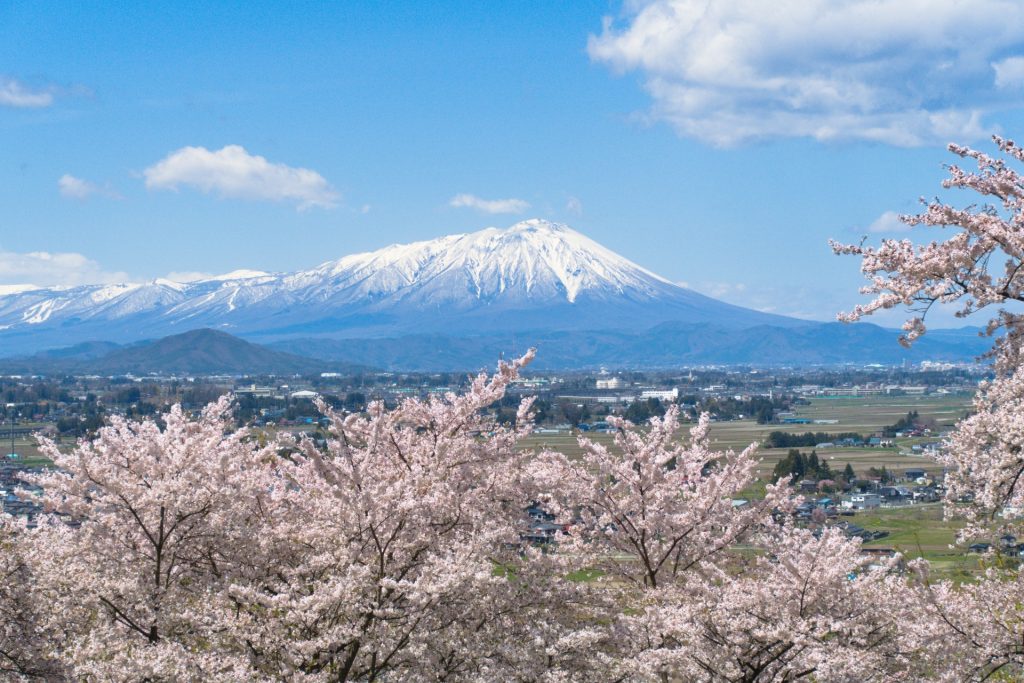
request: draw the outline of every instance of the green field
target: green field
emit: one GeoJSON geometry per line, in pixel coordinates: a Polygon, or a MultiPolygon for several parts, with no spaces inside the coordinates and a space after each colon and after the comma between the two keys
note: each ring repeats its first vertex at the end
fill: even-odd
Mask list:
{"type": "Polygon", "coordinates": [[[870,543],[866,543],[864,547],[886,547],[896,549],[907,558],[923,557],[930,562],[932,574],[940,577],[966,580],[981,568],[981,555],[969,554],[962,548],[951,548],[963,523],[943,519],[942,503],[932,503],[897,508],[881,509],[869,512],[858,513],[854,519],[855,523],[867,529],[890,532],[890,536],[870,543]]]}
{"type": "MultiPolygon", "coordinates": [[[[42,456],[39,451],[38,445],[34,438],[17,438],[14,443],[14,451],[18,456],[17,462],[31,466],[44,465],[49,464],[50,461],[42,456]]],[[[6,458],[12,451],[11,446],[11,442],[9,438],[3,438],[4,435],[0,431],[0,457],[6,458]]],[[[66,439],[61,443],[69,445],[73,445],[74,441],[66,439]]]]}

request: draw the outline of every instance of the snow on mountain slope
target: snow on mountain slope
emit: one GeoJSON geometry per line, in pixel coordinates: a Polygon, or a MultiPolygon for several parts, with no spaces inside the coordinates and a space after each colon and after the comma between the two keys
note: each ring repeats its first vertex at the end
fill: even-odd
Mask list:
{"type": "Polygon", "coordinates": [[[565,225],[534,219],[503,229],[493,228],[351,255],[301,272],[278,274],[244,270],[184,284],[161,279],[141,284],[105,285],[42,289],[9,288],[0,293],[0,353],[30,344],[44,347],[58,339],[64,344],[97,339],[125,342],[203,327],[215,327],[236,333],[278,339],[297,336],[382,336],[428,330],[465,334],[510,329],[642,329],[667,321],[702,322],[741,326],[769,323],[788,326],[800,321],[760,313],[720,302],[674,284],[611,251],[565,225]]]}
{"type": "Polygon", "coordinates": [[[352,289],[354,296],[412,295],[418,300],[492,300],[501,296],[548,301],[558,298],[573,303],[582,291],[620,293],[630,290],[652,295],[672,284],[609,250],[566,226],[530,219],[505,230],[488,228],[478,232],[405,245],[394,245],[374,252],[349,256],[295,276],[295,283],[307,277],[315,281],[332,280],[336,287],[352,289]]]}

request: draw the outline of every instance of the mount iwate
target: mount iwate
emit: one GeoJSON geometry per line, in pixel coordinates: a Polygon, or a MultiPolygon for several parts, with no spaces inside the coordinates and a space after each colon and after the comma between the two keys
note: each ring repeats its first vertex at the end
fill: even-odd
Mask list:
{"type": "MultiPolygon", "coordinates": [[[[187,283],[159,279],[147,283],[51,288],[13,287],[0,297],[0,356],[22,355],[94,340],[125,345],[207,327],[308,356],[410,369],[478,367],[481,355],[540,343],[542,360],[545,340],[568,348],[550,348],[549,362],[564,367],[609,363],[634,366],[708,362],[778,363],[889,360],[901,355],[892,335],[885,334],[886,348],[879,348],[879,328],[862,324],[838,333],[835,326],[767,314],[717,301],[671,282],[614,253],[567,226],[534,219],[503,229],[492,228],[348,256],[304,271],[273,274],[249,270],[187,283]],[[764,345],[755,342],[780,334],[793,343],[764,345]],[[727,339],[746,339],[746,351],[727,339]]],[[[974,353],[973,334],[947,335],[919,349],[930,357],[957,358],[974,353]]]]}

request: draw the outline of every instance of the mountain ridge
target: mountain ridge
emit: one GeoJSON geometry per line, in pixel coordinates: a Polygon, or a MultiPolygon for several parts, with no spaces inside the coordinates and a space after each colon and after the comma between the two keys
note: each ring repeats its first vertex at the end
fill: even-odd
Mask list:
{"type": "Polygon", "coordinates": [[[364,365],[352,363],[309,358],[252,343],[217,330],[200,329],[125,346],[89,342],[58,350],[44,351],[28,357],[0,359],[0,372],[32,374],[93,374],[108,375],[131,374],[175,374],[198,375],[227,374],[307,374],[330,370],[352,371],[365,369],[364,365]]]}
{"type": "Polygon", "coordinates": [[[897,363],[907,359],[969,360],[983,352],[984,345],[972,331],[933,331],[907,353],[895,343],[896,333],[870,324],[844,325],[803,320],[750,310],[706,297],[643,268],[567,226],[532,218],[505,229],[491,228],[353,254],[289,274],[241,270],[188,283],[159,279],[146,283],[42,289],[8,286],[0,296],[0,357],[35,354],[36,367],[91,369],[100,372],[258,372],[262,367],[302,372],[321,369],[324,363],[353,363],[399,370],[481,368],[532,345],[539,346],[538,368],[655,367],[704,364],[811,365],[863,362],[897,363]],[[201,343],[181,346],[181,334],[205,329],[201,343]]]}
{"type": "Polygon", "coordinates": [[[240,271],[188,283],[159,279],[148,282],[41,289],[10,288],[0,299],[0,356],[87,341],[129,343],[207,327],[266,342],[306,336],[336,338],[384,338],[424,332],[469,335],[528,329],[575,331],[599,329],[638,330],[666,322],[709,323],[737,329],[763,324],[792,328],[814,323],[747,309],[707,297],[663,278],[606,248],[568,226],[533,218],[504,229],[492,228],[353,254],[299,272],[270,274],[259,271],[240,271]]]}
{"type": "Polygon", "coordinates": [[[622,369],[667,369],[703,365],[770,367],[803,367],[879,363],[889,365],[926,360],[973,361],[990,347],[975,329],[952,331],[938,330],[919,339],[910,350],[896,343],[898,332],[867,323],[850,324],[834,322],[791,328],[762,325],[740,330],[707,325],[668,323],[643,331],[606,330],[537,332],[521,331],[514,335],[496,334],[467,337],[452,337],[439,334],[422,334],[383,339],[344,339],[300,338],[271,343],[267,346],[312,358],[350,362],[359,362],[390,371],[419,371],[432,372],[477,369],[490,366],[499,357],[509,358],[521,354],[529,347],[537,347],[537,355],[530,367],[536,370],[591,370],[603,367],[622,369]]]}

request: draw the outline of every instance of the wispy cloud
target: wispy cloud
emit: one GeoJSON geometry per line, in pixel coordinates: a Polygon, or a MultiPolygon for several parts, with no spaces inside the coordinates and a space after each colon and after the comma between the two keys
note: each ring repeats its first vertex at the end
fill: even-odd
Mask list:
{"type": "Polygon", "coordinates": [[[566,203],[566,210],[571,213],[578,216],[583,214],[583,205],[581,200],[574,196],[569,196],[566,203]]]}
{"type": "Polygon", "coordinates": [[[910,226],[900,220],[898,213],[893,211],[886,211],[868,226],[867,231],[873,233],[883,233],[904,232],[910,229],[910,226]]]}
{"type": "Polygon", "coordinates": [[[735,0],[639,0],[628,2],[622,22],[606,18],[602,33],[589,37],[588,50],[592,59],[620,72],[638,72],[654,102],[648,117],[669,122],[680,134],[725,147],[760,138],[806,137],[818,140],[868,140],[901,146],[970,141],[988,133],[987,113],[1022,106],[1010,88],[1024,81],[1024,4],[999,0],[851,0],[808,0],[784,4],[735,0]]]}
{"type": "Polygon", "coordinates": [[[214,275],[216,274],[198,271],[172,271],[165,276],[165,279],[175,282],[185,283],[210,279],[216,276],[214,275]]]}
{"type": "MultiPolygon", "coordinates": [[[[744,297],[747,291],[747,284],[740,282],[703,282],[695,287],[690,287],[716,299],[735,297],[744,297]]],[[[689,288],[689,285],[683,284],[689,288]]]]}
{"type": "Polygon", "coordinates": [[[751,284],[740,282],[705,281],[693,283],[677,283],[716,299],[762,312],[804,319],[828,321],[834,319],[835,314],[842,306],[837,303],[835,292],[820,290],[811,290],[802,286],[791,286],[776,282],[751,284]]]}
{"type": "Polygon", "coordinates": [[[95,195],[103,196],[112,199],[122,199],[121,195],[108,185],[101,186],[91,182],[74,176],[69,174],[64,174],[58,181],[58,189],[62,197],[83,201],[95,195]]]}
{"type": "Polygon", "coordinates": [[[469,194],[462,193],[455,196],[449,201],[449,206],[457,208],[471,208],[489,214],[520,214],[530,208],[530,204],[525,200],[513,198],[488,200],[469,194]]]}
{"type": "Polygon", "coordinates": [[[0,106],[20,108],[42,108],[51,106],[54,100],[54,96],[52,88],[40,89],[32,89],[14,78],[0,77],[0,106]]]}
{"type": "Polygon", "coordinates": [[[22,253],[0,250],[0,285],[30,284],[41,287],[124,282],[131,280],[126,273],[108,271],[95,261],[81,254],[72,252],[47,252],[43,251],[22,253]]]}
{"type": "Polygon", "coordinates": [[[241,145],[229,145],[214,151],[202,147],[185,147],[173,152],[157,163],[143,171],[147,188],[176,190],[182,186],[191,187],[206,193],[212,193],[222,198],[294,202],[300,211],[314,207],[331,208],[336,206],[341,196],[322,175],[310,169],[293,167],[280,163],[274,163],[261,156],[249,154],[241,145]]]}

